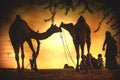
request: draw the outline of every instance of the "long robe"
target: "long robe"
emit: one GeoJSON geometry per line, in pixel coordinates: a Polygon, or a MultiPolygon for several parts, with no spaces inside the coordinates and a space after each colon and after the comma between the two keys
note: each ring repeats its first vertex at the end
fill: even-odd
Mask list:
{"type": "Polygon", "coordinates": [[[118,51],[117,48],[115,39],[111,36],[106,36],[106,38],[104,42],[103,47],[106,45],[106,55],[105,53],[106,61],[106,68],[111,70],[112,69],[117,69],[118,65],[117,64],[116,58],[117,52],[118,51]]]}

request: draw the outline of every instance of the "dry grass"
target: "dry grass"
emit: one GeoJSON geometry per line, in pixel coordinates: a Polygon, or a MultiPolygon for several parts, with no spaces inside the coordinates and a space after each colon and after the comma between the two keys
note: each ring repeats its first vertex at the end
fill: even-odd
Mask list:
{"type": "Polygon", "coordinates": [[[0,80],[120,80],[120,70],[116,70],[112,71],[104,70],[105,71],[94,70],[90,72],[86,73],[88,72],[82,71],[76,72],[76,70],[72,69],[47,69],[43,70],[43,69],[36,72],[29,70],[25,70],[25,72],[18,73],[17,70],[13,69],[0,69],[0,80]]]}

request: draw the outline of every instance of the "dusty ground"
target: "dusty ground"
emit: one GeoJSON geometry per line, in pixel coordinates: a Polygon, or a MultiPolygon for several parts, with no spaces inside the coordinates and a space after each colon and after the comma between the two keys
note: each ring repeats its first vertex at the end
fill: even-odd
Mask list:
{"type": "Polygon", "coordinates": [[[43,70],[43,69],[36,72],[29,70],[25,70],[25,72],[18,73],[17,70],[13,69],[0,69],[0,80],[120,80],[120,70],[116,70],[112,71],[104,70],[103,71],[95,70],[91,72],[86,73],[85,71],[81,71],[77,72],[73,69],[66,69],[68,70],[64,69],[48,69],[44,70],[46,69],[43,70]]]}

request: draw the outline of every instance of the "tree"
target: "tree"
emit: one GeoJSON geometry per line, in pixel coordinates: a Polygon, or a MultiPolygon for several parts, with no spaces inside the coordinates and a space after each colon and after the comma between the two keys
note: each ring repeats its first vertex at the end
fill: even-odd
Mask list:
{"type": "MultiPolygon", "coordinates": [[[[95,7],[97,11],[102,11],[103,15],[103,17],[99,23],[98,26],[94,32],[100,31],[98,30],[102,27],[101,25],[106,18],[108,18],[109,15],[112,15],[111,19],[110,17],[106,24],[114,23],[111,26],[113,30],[117,30],[115,35],[114,36],[118,35],[119,33],[120,35],[120,26],[119,28],[120,24],[120,5],[119,7],[120,0],[10,0],[12,1],[6,0],[1,0],[1,2],[4,2],[0,4],[3,5],[3,3],[7,3],[6,7],[7,6],[12,6],[12,8],[15,7],[13,8],[21,7],[23,3],[24,4],[36,5],[34,4],[36,4],[40,6],[46,5],[47,6],[43,8],[46,9],[50,11],[51,13],[51,17],[47,19],[45,19],[45,22],[50,21],[53,23],[54,23],[54,19],[56,14],[57,14],[58,11],[56,10],[60,9],[60,10],[64,9],[65,11],[65,13],[66,17],[68,13],[69,15],[69,11],[72,10],[73,12],[77,9],[75,8],[81,7],[81,5],[84,5],[84,10],[81,11],[77,14],[83,13],[83,14],[87,11],[89,11],[91,14],[94,13],[94,9],[95,7]],[[101,4],[97,7],[96,8],[96,4],[101,4]],[[115,22],[112,21],[115,20],[115,22]],[[17,5],[12,5],[15,4],[17,5]]],[[[0,16],[1,18],[1,14],[0,16]]],[[[4,16],[4,13],[3,14],[4,16]]]]}
{"type": "Polygon", "coordinates": [[[112,15],[112,17],[108,20],[106,24],[110,24],[114,19],[115,21],[111,26],[113,30],[117,30],[115,35],[114,36],[118,35],[119,33],[120,35],[120,26],[119,28],[120,24],[120,14],[119,16],[120,12],[120,8],[119,5],[120,1],[118,0],[47,0],[46,4],[48,1],[48,6],[47,6],[43,9],[48,9],[51,13],[52,17],[51,15],[51,18],[44,20],[47,21],[51,21],[52,19],[52,23],[54,23],[54,19],[56,12],[57,14],[57,9],[65,9],[66,12],[65,13],[66,17],[70,10],[72,10],[74,12],[78,6],[79,8],[83,3],[84,7],[84,10],[79,13],[83,13],[83,14],[87,11],[89,11],[91,14],[94,13],[94,8],[96,7],[97,11],[102,11],[103,13],[103,17],[99,23],[98,26],[94,32],[100,31],[98,30],[102,27],[101,25],[104,20],[110,15],[112,15]],[[101,4],[97,7],[95,5],[95,4],[99,4],[97,3],[101,4]]]}

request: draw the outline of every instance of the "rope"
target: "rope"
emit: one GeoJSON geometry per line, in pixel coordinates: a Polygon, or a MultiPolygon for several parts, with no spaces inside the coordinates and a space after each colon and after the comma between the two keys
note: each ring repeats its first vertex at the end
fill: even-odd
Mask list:
{"type": "Polygon", "coordinates": [[[64,50],[67,61],[69,63],[67,55],[67,52],[69,56],[74,65],[75,65],[75,63],[72,57],[69,49],[67,43],[64,33],[63,31],[63,36],[61,33],[60,37],[62,40],[64,50]],[[63,38],[64,38],[64,39],[63,40],[63,38]]]}
{"type": "Polygon", "coordinates": [[[74,64],[75,66],[75,63],[72,57],[71,53],[67,44],[67,43],[65,35],[63,35],[65,39],[66,46],[70,57],[72,61],[74,64]]]}
{"type": "Polygon", "coordinates": [[[59,34],[61,39],[62,39],[63,47],[65,55],[66,60],[67,58],[67,63],[70,64],[67,56],[67,51],[65,45],[62,34],[61,33],[59,34]]]}

